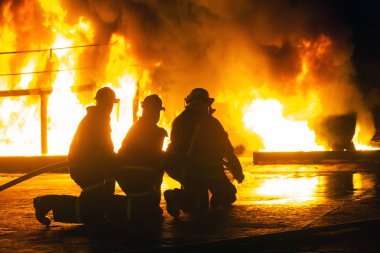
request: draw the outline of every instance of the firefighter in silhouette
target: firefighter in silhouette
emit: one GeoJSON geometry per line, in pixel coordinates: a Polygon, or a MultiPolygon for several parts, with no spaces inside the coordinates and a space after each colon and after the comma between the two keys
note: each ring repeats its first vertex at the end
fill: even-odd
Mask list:
{"type": "Polygon", "coordinates": [[[115,177],[119,185],[126,195],[128,201],[127,205],[122,205],[127,207],[127,211],[123,211],[122,214],[127,215],[126,220],[129,221],[141,220],[145,222],[147,218],[156,218],[161,216],[162,212],[160,207],[161,191],[161,186],[163,175],[162,163],[164,155],[163,146],[164,140],[168,135],[166,130],[156,125],[160,118],[160,112],[166,109],[162,105],[162,101],[158,95],[154,94],[148,96],[141,102],[142,114],[140,118],[135,122],[126,135],[118,152],[118,157],[120,165],[115,173],[115,177]]]}
{"type": "Polygon", "coordinates": [[[71,143],[68,155],[70,176],[80,187],[82,191],[79,197],[64,195],[50,195],[38,197],[34,199],[34,205],[36,212],[36,217],[43,225],[49,225],[51,221],[46,215],[52,209],[55,221],[72,222],[95,223],[101,221],[104,215],[104,208],[113,196],[115,187],[115,181],[112,177],[112,169],[115,157],[114,148],[111,136],[110,115],[114,105],[117,101],[115,93],[110,87],[103,87],[97,91],[95,98],[96,105],[87,107],[87,115],[81,120],[71,143]]]}
{"type": "Polygon", "coordinates": [[[212,115],[215,110],[211,106],[215,99],[209,97],[207,90],[200,88],[195,88],[191,92],[185,99],[185,109],[180,115],[176,117],[172,124],[170,143],[167,150],[167,158],[165,164],[168,175],[181,183],[182,189],[165,190],[164,195],[167,205],[167,210],[170,215],[174,217],[179,216],[181,210],[192,213],[200,214],[208,210],[210,203],[213,208],[230,206],[236,199],[236,188],[230,181],[225,172],[225,169],[229,170],[235,179],[240,183],[244,180],[244,176],[241,165],[234,152],[233,148],[226,132],[220,122],[212,115]],[[211,191],[211,198],[209,203],[208,191],[211,191]]]}

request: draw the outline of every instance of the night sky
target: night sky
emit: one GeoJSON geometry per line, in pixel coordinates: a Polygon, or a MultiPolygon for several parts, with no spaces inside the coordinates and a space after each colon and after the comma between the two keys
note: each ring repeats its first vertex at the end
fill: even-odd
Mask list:
{"type": "Polygon", "coordinates": [[[365,101],[374,114],[375,126],[377,130],[374,138],[377,139],[380,131],[380,49],[380,7],[379,1],[373,0],[350,0],[348,1],[340,1],[343,8],[347,16],[347,20],[352,28],[353,33],[354,49],[352,60],[356,70],[356,81],[363,92],[365,101]]]}
{"type": "Polygon", "coordinates": [[[345,18],[347,23],[349,24],[353,32],[354,52],[352,58],[354,64],[357,72],[357,81],[364,93],[369,97],[375,88],[380,89],[380,35],[379,37],[380,30],[380,2],[375,0],[341,0],[335,2],[335,8],[340,9],[342,14],[342,18],[345,18]]]}
{"type": "Polygon", "coordinates": [[[348,26],[352,33],[353,52],[351,58],[353,64],[356,72],[353,80],[362,92],[364,100],[366,104],[373,114],[377,131],[376,135],[380,135],[380,1],[374,0],[332,0],[326,2],[337,14],[337,20],[344,23],[348,26]]]}

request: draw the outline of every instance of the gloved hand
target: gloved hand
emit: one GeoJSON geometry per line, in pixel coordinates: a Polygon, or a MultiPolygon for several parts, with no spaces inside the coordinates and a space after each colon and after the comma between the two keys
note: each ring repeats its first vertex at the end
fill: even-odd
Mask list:
{"type": "Polygon", "coordinates": [[[239,184],[243,182],[245,178],[244,174],[242,173],[238,175],[234,175],[234,179],[237,180],[237,181],[239,184]]]}

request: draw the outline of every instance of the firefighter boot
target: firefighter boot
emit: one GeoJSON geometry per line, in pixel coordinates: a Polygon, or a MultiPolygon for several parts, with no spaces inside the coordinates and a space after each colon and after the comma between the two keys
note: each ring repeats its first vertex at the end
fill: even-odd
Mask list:
{"type": "Polygon", "coordinates": [[[166,190],[164,193],[164,197],[166,201],[167,207],[166,206],[167,211],[171,216],[175,218],[179,216],[180,212],[180,204],[178,200],[178,196],[176,196],[176,190],[166,190]]]}
{"type": "Polygon", "coordinates": [[[81,222],[80,217],[79,198],[75,196],[65,195],[52,195],[52,205],[51,203],[53,213],[54,221],[68,223],[79,223],[81,222]]]}
{"type": "Polygon", "coordinates": [[[46,216],[51,209],[51,207],[49,207],[48,199],[46,198],[49,196],[40,196],[42,197],[37,197],[33,199],[33,202],[35,210],[35,216],[38,221],[42,224],[46,226],[49,226],[51,222],[50,218],[49,218],[46,216]]]}

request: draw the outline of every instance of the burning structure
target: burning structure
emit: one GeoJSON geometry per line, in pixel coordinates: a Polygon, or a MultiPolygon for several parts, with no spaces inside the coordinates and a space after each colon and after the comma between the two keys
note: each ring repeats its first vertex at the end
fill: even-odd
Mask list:
{"type": "Polygon", "coordinates": [[[8,155],[66,154],[75,127],[85,112],[84,107],[92,102],[96,89],[102,86],[111,86],[121,100],[113,116],[113,137],[116,149],[135,118],[139,98],[153,92],[160,93],[167,109],[161,124],[170,130],[170,123],[183,106],[183,98],[192,88],[200,86],[208,89],[215,98],[218,117],[227,128],[234,144],[245,146],[247,151],[304,151],[358,149],[365,148],[375,131],[371,112],[354,80],[355,72],[351,59],[353,48],[351,31],[336,8],[332,8],[330,1],[231,1],[225,0],[169,1],[147,0],[143,1],[57,0],[10,1],[2,0],[1,6],[0,33],[1,37],[0,52],[0,154],[8,155]]]}

